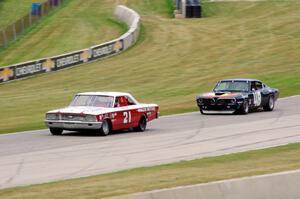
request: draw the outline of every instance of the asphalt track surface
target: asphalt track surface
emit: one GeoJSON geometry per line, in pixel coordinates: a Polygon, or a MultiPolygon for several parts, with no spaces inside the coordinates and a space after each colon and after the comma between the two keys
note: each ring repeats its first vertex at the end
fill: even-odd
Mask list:
{"type": "Polygon", "coordinates": [[[168,163],[183,160],[188,160],[197,158],[231,153],[286,144],[300,141],[300,96],[279,99],[273,112],[256,112],[245,115],[202,115],[197,112],[179,115],[163,117],[149,124],[147,131],[142,133],[128,132],[118,132],[106,137],[99,137],[91,133],[68,133],[61,136],[53,136],[46,130],[0,135],[0,188],[3,188],[47,182],[105,173],[124,169],[168,163]]]}

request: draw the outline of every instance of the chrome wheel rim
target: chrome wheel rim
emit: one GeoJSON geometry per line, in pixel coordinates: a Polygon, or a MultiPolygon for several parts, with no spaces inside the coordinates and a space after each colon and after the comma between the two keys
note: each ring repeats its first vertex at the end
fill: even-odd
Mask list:
{"type": "Polygon", "coordinates": [[[249,109],[248,103],[246,101],[244,111],[246,113],[248,113],[249,109]]]}
{"type": "Polygon", "coordinates": [[[147,129],[146,128],[146,121],[147,120],[143,119],[140,124],[140,128],[143,130],[147,129]]]}
{"type": "Polygon", "coordinates": [[[107,122],[105,122],[107,121],[103,122],[102,127],[103,132],[106,136],[109,132],[109,126],[107,122]]]}
{"type": "Polygon", "coordinates": [[[274,105],[274,99],[271,97],[269,101],[269,105],[270,109],[273,109],[274,105]]]}

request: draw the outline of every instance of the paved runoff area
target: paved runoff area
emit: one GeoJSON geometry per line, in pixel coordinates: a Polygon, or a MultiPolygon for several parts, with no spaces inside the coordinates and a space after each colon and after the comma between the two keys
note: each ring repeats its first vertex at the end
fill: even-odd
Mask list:
{"type": "Polygon", "coordinates": [[[93,175],[144,166],[148,166],[185,160],[231,153],[286,144],[300,141],[300,96],[279,99],[273,112],[256,112],[245,115],[201,115],[199,112],[163,117],[149,124],[147,129],[144,133],[128,132],[118,132],[106,137],[100,137],[92,133],[78,133],[70,132],[60,136],[53,136],[46,130],[0,135],[0,188],[3,188],[47,182],[93,175]]]}

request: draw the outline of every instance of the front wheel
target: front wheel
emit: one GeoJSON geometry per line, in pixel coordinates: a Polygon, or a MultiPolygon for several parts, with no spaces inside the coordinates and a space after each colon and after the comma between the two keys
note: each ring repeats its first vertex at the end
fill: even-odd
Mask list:
{"type": "Polygon", "coordinates": [[[50,131],[52,135],[62,135],[63,129],[55,128],[49,128],[50,131]]]}
{"type": "Polygon", "coordinates": [[[201,107],[199,107],[200,113],[203,114],[204,114],[204,113],[201,107]]]}
{"type": "Polygon", "coordinates": [[[263,108],[265,111],[272,111],[273,110],[275,105],[275,101],[273,96],[270,96],[268,102],[263,108]]]}
{"type": "Polygon", "coordinates": [[[147,120],[145,116],[142,116],[137,127],[133,129],[138,132],[142,132],[146,130],[147,122],[147,120]]]}
{"type": "Polygon", "coordinates": [[[111,125],[109,121],[108,120],[104,120],[100,129],[100,135],[102,136],[106,136],[110,134],[111,130],[111,125]]]}
{"type": "Polygon", "coordinates": [[[247,100],[245,100],[243,105],[241,109],[241,113],[244,114],[248,114],[249,112],[249,104],[247,100]]]}

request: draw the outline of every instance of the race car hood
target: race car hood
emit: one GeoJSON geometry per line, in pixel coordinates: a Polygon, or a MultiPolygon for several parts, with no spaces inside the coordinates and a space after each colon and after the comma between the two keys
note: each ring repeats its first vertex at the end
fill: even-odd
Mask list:
{"type": "Polygon", "coordinates": [[[223,99],[227,98],[231,98],[242,97],[245,95],[243,93],[239,92],[222,92],[218,93],[214,92],[210,92],[208,93],[204,93],[198,96],[197,98],[225,98],[223,99]]]}
{"type": "Polygon", "coordinates": [[[61,108],[63,109],[58,109],[47,112],[48,113],[57,113],[74,114],[85,114],[94,115],[107,113],[112,111],[112,108],[93,107],[81,106],[68,106],[70,107],[61,108]]]}

